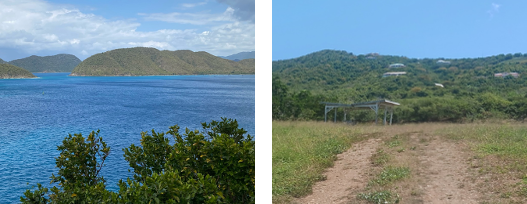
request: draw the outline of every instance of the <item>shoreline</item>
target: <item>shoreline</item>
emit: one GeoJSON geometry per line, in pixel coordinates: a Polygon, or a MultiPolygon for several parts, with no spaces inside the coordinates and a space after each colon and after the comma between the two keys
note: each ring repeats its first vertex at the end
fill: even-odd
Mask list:
{"type": "Polygon", "coordinates": [[[256,75],[254,74],[193,74],[175,75],[71,75],[71,74],[67,76],[70,77],[135,77],[154,76],[234,76],[238,75],[242,76],[247,75],[256,75]]]}
{"type": "Polygon", "coordinates": [[[1,79],[38,79],[42,77],[24,77],[26,78],[23,77],[21,78],[0,78],[1,79]]]}

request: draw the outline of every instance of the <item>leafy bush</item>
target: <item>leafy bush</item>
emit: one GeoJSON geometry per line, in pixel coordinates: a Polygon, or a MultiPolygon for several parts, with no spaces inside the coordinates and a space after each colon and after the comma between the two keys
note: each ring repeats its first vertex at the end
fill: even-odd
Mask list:
{"type": "Polygon", "coordinates": [[[56,160],[59,171],[57,176],[52,175],[52,183],[58,183],[59,187],[45,188],[39,183],[35,191],[27,190],[21,198],[22,203],[255,203],[255,143],[250,135],[244,136],[247,132],[243,128],[239,129],[236,120],[222,118],[222,121],[213,121],[209,123],[202,123],[204,132],[185,130],[184,134],[180,134],[178,125],[172,126],[167,133],[157,133],[152,130],[152,135],[142,132],[140,146],[133,145],[124,149],[124,157],[133,169],[134,174],[133,179],[129,178],[125,181],[119,181],[119,192],[106,191],[104,178],[100,177],[99,173],[110,150],[98,135],[99,131],[93,132],[85,139],[80,133],[65,138],[62,145],[58,147],[60,155],[56,160]],[[171,135],[176,142],[171,145],[166,135],[171,135]]]}

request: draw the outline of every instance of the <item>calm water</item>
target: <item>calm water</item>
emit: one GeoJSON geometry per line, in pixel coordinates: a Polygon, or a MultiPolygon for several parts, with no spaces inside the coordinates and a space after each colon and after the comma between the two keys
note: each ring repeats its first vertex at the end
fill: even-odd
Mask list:
{"type": "Polygon", "coordinates": [[[154,130],[166,132],[171,125],[179,124],[181,128],[201,129],[200,123],[218,120],[222,117],[237,119],[240,126],[247,130],[249,134],[254,135],[255,119],[255,75],[245,76],[155,76],[133,77],[68,77],[68,73],[37,73],[38,79],[22,79],[0,80],[0,203],[17,203],[24,191],[32,185],[39,183],[49,186],[51,174],[58,172],[54,158],[60,153],[55,149],[69,133],[81,133],[86,136],[93,130],[100,129],[100,134],[111,148],[111,152],[101,173],[107,181],[107,187],[112,190],[117,190],[117,181],[132,175],[126,170],[130,167],[123,157],[122,149],[133,143],[138,144],[141,132],[154,130]]]}

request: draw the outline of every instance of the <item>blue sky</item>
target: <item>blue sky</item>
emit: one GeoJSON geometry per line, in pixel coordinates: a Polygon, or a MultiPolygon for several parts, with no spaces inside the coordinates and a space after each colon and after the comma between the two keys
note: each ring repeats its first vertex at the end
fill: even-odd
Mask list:
{"type": "Polygon", "coordinates": [[[343,50],[357,54],[363,54],[377,52],[382,55],[391,55],[406,56],[412,58],[472,58],[519,52],[527,54],[527,11],[527,1],[507,1],[469,0],[465,1],[445,0],[432,0],[422,1],[418,0],[384,1],[379,0],[357,1],[342,0],[316,1],[308,1],[291,0],[287,1],[273,1],[273,35],[272,60],[290,59],[325,49],[343,50]]]}
{"type": "Polygon", "coordinates": [[[218,56],[225,56],[245,51],[255,51],[255,0],[154,0],[147,1],[129,0],[92,0],[88,1],[74,0],[0,0],[0,58],[7,61],[35,55],[44,56],[64,53],[73,54],[83,60],[91,55],[113,49],[138,46],[153,47],[163,50],[176,50],[187,49],[195,51],[205,51],[218,56]]]}

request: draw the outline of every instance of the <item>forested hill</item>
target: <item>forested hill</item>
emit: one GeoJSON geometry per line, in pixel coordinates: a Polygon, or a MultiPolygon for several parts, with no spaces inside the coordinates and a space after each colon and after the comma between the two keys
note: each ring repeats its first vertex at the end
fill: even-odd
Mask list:
{"type": "Polygon", "coordinates": [[[8,63],[0,58],[0,64],[3,64],[8,63]]]}
{"type": "Polygon", "coordinates": [[[242,52],[235,54],[227,56],[220,57],[222,58],[231,60],[236,61],[240,61],[246,59],[254,59],[255,57],[255,51],[250,51],[252,52],[242,52]]]}
{"type": "Polygon", "coordinates": [[[78,65],[72,72],[71,76],[127,76],[150,75],[194,75],[217,74],[255,74],[255,69],[254,60],[244,60],[237,62],[220,58],[212,55],[206,52],[195,52],[187,50],[169,51],[166,50],[160,51],[154,48],[137,47],[135,48],[128,48],[118,49],[94,55],[88,58],[78,65]]]}
{"type": "Polygon", "coordinates": [[[4,64],[0,63],[0,79],[19,78],[37,78],[32,73],[22,68],[12,65],[8,64],[4,64]]]}
{"type": "Polygon", "coordinates": [[[527,103],[527,54],[504,54],[481,58],[447,59],[415,59],[404,57],[373,54],[363,55],[355,55],[346,51],[324,50],[293,59],[273,61],[273,109],[278,112],[272,116],[278,118],[297,118],[302,111],[308,110],[308,118],[318,118],[323,117],[323,107],[314,103],[307,107],[307,100],[325,100],[336,102],[348,103],[375,100],[382,98],[402,102],[399,117],[406,116],[399,121],[454,121],[468,119],[493,117],[512,118],[525,118],[527,114],[527,109],[520,104],[527,103]],[[287,113],[287,108],[281,106],[293,106],[303,104],[296,113],[287,113]],[[406,74],[397,76],[382,76],[389,72],[406,72],[406,74]],[[441,108],[448,109],[449,113],[441,112],[435,112],[432,116],[432,109],[436,111],[441,108]],[[277,103],[281,96],[283,102],[277,103]],[[396,67],[398,63],[405,67],[396,67]],[[284,91],[288,92],[280,96],[284,91]],[[429,109],[428,114],[424,112],[429,109]]]}
{"type": "Polygon", "coordinates": [[[24,58],[11,61],[7,63],[20,67],[21,67],[31,72],[70,72],[82,61],[74,55],[68,54],[56,54],[58,55],[48,56],[42,57],[33,55],[29,57],[24,58]]]}

